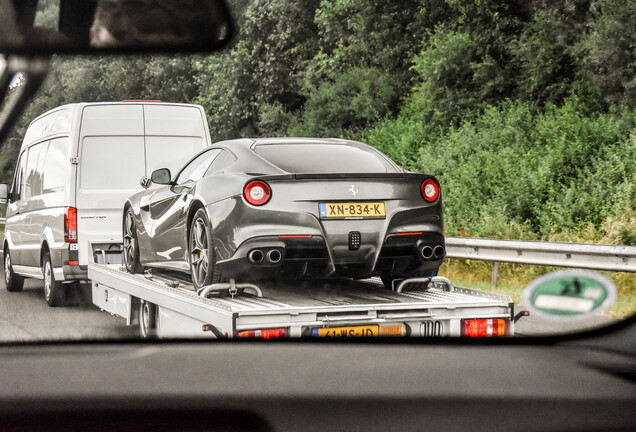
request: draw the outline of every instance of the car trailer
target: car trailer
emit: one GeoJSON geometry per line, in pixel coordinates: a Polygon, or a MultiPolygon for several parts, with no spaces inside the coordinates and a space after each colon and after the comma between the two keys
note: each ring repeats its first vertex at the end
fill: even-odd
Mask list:
{"type": "Polygon", "coordinates": [[[139,325],[141,336],[165,338],[199,337],[222,338],[248,337],[257,338],[297,337],[384,336],[413,336],[417,337],[466,336],[496,337],[514,335],[514,324],[524,313],[514,316],[514,301],[506,295],[456,287],[448,279],[441,277],[408,279],[395,283],[392,290],[386,288],[378,278],[355,281],[349,280],[311,280],[294,282],[240,283],[231,280],[227,283],[210,285],[196,292],[186,275],[150,271],[140,274],[129,274],[121,263],[121,254],[117,252],[97,250],[88,268],[88,275],[91,282],[93,303],[104,311],[125,318],[128,325],[139,325]]]}

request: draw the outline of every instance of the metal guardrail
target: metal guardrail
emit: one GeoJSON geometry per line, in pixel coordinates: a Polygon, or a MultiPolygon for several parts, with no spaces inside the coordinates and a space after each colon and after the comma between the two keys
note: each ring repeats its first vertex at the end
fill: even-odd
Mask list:
{"type": "Polygon", "coordinates": [[[0,218],[0,225],[4,225],[6,221],[6,219],[4,218],[0,218]]]}
{"type": "Polygon", "coordinates": [[[636,246],[597,245],[547,242],[453,237],[446,237],[446,256],[450,258],[458,258],[488,261],[493,261],[493,287],[497,282],[498,262],[502,262],[563,267],[623,272],[636,272],[636,246]]]}

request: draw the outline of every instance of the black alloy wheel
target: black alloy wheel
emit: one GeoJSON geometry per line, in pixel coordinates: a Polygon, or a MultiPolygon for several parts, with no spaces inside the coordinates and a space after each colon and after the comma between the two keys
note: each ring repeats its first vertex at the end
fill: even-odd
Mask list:
{"type": "Polygon", "coordinates": [[[209,225],[207,214],[204,209],[199,209],[195,214],[190,227],[189,244],[190,267],[193,284],[196,290],[211,284],[220,282],[221,278],[215,265],[216,259],[214,252],[214,243],[209,225]]]}

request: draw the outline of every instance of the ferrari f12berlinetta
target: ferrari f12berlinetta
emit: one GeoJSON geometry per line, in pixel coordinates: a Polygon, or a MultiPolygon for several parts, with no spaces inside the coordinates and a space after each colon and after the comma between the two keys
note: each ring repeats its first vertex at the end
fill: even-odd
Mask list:
{"type": "Polygon", "coordinates": [[[433,176],[406,172],[379,151],[363,143],[337,139],[270,138],[266,139],[242,139],[219,142],[199,153],[175,175],[163,168],[151,174],[155,187],[129,197],[123,213],[124,261],[129,272],[138,272],[143,267],[155,267],[191,273],[194,286],[198,288],[230,278],[249,281],[278,278],[329,278],[333,277],[364,278],[379,275],[389,287],[394,279],[410,277],[426,277],[436,273],[445,256],[441,194],[439,183],[433,176]]]}

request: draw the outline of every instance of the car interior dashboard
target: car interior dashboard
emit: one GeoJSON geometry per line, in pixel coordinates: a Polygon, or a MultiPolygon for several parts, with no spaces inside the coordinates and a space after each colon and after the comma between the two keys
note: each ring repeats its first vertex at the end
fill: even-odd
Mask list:
{"type": "Polygon", "coordinates": [[[437,430],[612,431],[636,430],[636,321],[634,317],[610,327],[573,336],[490,340],[441,339],[317,340],[199,342],[195,341],[58,343],[0,346],[0,429],[4,431],[137,431],[324,431],[328,430],[403,431],[437,430]]]}

